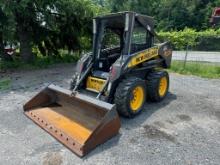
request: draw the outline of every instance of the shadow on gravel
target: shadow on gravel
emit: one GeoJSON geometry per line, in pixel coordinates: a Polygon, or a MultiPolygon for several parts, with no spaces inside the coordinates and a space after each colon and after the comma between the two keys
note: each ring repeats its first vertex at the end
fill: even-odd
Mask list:
{"type": "Polygon", "coordinates": [[[147,102],[142,113],[139,114],[139,115],[132,119],[129,119],[121,117],[121,122],[122,128],[129,130],[135,128],[140,127],[147,119],[151,117],[151,115],[157,111],[161,110],[161,108],[163,108],[171,102],[177,98],[175,94],[171,93],[168,93],[167,97],[162,101],[160,102],[147,102]]]}
{"type": "MultiPolygon", "coordinates": [[[[160,109],[164,107],[177,98],[175,94],[169,93],[168,93],[167,97],[162,101],[157,103],[147,102],[144,108],[144,111],[133,119],[129,119],[122,117],[120,117],[121,123],[121,128],[123,128],[127,130],[133,129],[137,127],[140,127],[144,121],[145,122],[154,112],[161,110],[160,109]]],[[[95,150],[91,151],[89,154],[82,158],[83,160],[87,160],[87,159],[111,148],[118,145],[119,140],[121,136],[121,133],[119,133],[119,134],[103,144],[98,146],[95,150]]],[[[160,138],[164,137],[165,139],[170,141],[174,143],[176,142],[176,139],[170,135],[165,133],[164,132],[157,129],[156,128],[156,127],[145,125],[144,127],[148,138],[160,138]]]]}
{"type": "Polygon", "coordinates": [[[119,140],[121,136],[121,135],[120,131],[119,134],[109,140],[103,144],[102,144],[98,146],[88,154],[83,157],[82,159],[85,160],[89,159],[91,157],[103,152],[104,151],[106,151],[111,148],[118,145],[119,140]]]}
{"type": "Polygon", "coordinates": [[[215,116],[218,120],[220,123],[220,111],[216,111],[215,114],[215,116]]]}
{"type": "MultiPolygon", "coordinates": [[[[129,119],[122,117],[120,117],[121,123],[121,128],[124,129],[128,130],[136,128],[136,127],[140,127],[142,124],[144,122],[155,112],[159,110],[164,107],[177,98],[175,94],[169,93],[168,93],[167,97],[161,102],[157,103],[147,102],[144,108],[144,111],[133,119],[129,119]]],[[[84,157],[82,158],[85,160],[97,154],[107,150],[117,145],[121,136],[120,132],[119,134],[110,140],[103,144],[99,146],[94,150],[84,157]]],[[[163,137],[167,140],[168,140],[174,143],[176,142],[176,139],[170,135],[165,133],[164,132],[157,129],[156,128],[156,127],[149,126],[149,128],[146,124],[146,126],[144,126],[148,138],[159,138],[163,137]]]]}

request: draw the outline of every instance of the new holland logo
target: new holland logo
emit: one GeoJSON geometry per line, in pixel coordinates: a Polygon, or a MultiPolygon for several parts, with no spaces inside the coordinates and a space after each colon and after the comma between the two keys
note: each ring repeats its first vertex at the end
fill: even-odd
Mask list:
{"type": "Polygon", "coordinates": [[[104,81],[96,79],[91,79],[92,84],[93,83],[104,84],[104,81]]]}
{"type": "Polygon", "coordinates": [[[139,64],[158,55],[158,47],[154,47],[154,48],[147,49],[147,50],[140,53],[135,56],[131,59],[131,62],[129,62],[128,67],[131,67],[139,64]]]}

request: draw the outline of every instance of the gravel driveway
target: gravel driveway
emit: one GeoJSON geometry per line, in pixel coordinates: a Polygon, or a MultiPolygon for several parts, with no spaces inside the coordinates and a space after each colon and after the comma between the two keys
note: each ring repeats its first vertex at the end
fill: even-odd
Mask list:
{"type": "Polygon", "coordinates": [[[192,76],[186,76],[175,74],[171,74],[171,86],[169,95],[165,100],[159,103],[146,103],[144,112],[140,115],[133,119],[127,119],[121,118],[122,126],[118,135],[104,144],[99,146],[85,157],[81,159],[60,144],[44,131],[23,115],[22,105],[49,83],[53,83],[68,88],[68,83],[73,71],[73,65],[68,64],[66,65],[58,65],[48,69],[29,71],[19,71],[11,73],[1,73],[0,77],[10,77],[12,80],[12,84],[9,90],[5,91],[0,91],[0,164],[15,165],[21,164],[34,165],[51,165],[102,164],[106,165],[113,164],[150,164],[154,165],[161,164],[169,165],[173,164],[184,165],[204,164],[220,165],[220,80],[212,80],[200,78],[192,76]]]}

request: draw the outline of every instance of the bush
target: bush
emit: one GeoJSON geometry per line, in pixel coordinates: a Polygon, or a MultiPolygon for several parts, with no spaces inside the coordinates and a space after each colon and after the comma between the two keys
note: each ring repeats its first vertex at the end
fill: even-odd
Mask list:
{"type": "Polygon", "coordinates": [[[76,62],[79,58],[80,57],[78,53],[71,54],[67,54],[65,51],[59,56],[42,56],[41,54],[37,54],[36,58],[35,59],[32,63],[25,63],[19,58],[21,57],[15,57],[14,56],[13,61],[2,61],[0,58],[0,71],[6,69],[14,69],[18,68],[25,69],[31,69],[46,68],[51,65],[61,63],[71,63],[76,62]]]}
{"type": "Polygon", "coordinates": [[[220,37],[205,37],[198,39],[198,43],[193,49],[193,50],[208,51],[220,51],[220,37]]]}
{"type": "Polygon", "coordinates": [[[199,32],[193,29],[187,28],[183,29],[185,30],[179,31],[163,32],[159,32],[158,34],[161,38],[165,40],[169,40],[172,44],[174,49],[177,50],[185,50],[187,46],[187,45],[193,49],[194,50],[201,50],[199,49],[206,50],[219,51],[220,49],[220,40],[220,29],[216,30],[212,29],[210,29],[203,31],[199,31],[199,32]]]}

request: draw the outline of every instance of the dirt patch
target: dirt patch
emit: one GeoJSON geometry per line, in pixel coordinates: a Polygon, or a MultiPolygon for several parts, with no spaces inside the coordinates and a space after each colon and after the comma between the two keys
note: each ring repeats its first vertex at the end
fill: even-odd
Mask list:
{"type": "Polygon", "coordinates": [[[174,122],[170,120],[166,120],[166,122],[168,122],[170,124],[174,124],[174,122]]]}
{"type": "Polygon", "coordinates": [[[35,151],[31,153],[30,156],[34,156],[43,152],[52,152],[56,153],[55,152],[57,153],[61,150],[63,146],[62,145],[58,143],[53,141],[53,142],[48,143],[44,143],[42,146],[38,147],[34,150],[35,151]]]}
{"type": "Polygon", "coordinates": [[[173,136],[161,130],[154,126],[150,125],[145,125],[144,127],[145,131],[144,133],[148,138],[153,139],[164,139],[170,141],[174,143],[176,143],[176,138],[173,136]]]}
{"type": "Polygon", "coordinates": [[[215,114],[216,118],[220,121],[220,111],[216,111],[215,114]]]}
{"type": "Polygon", "coordinates": [[[154,124],[155,125],[160,127],[161,128],[166,128],[165,124],[163,122],[159,121],[155,121],[154,124]]]}
{"type": "Polygon", "coordinates": [[[62,155],[61,157],[60,153],[56,152],[52,153],[47,153],[43,160],[43,165],[61,165],[63,161],[62,160],[62,155]]]}
{"type": "Polygon", "coordinates": [[[137,142],[138,141],[134,138],[132,138],[128,141],[133,144],[137,142]]]}
{"type": "Polygon", "coordinates": [[[177,115],[178,118],[183,121],[191,121],[192,119],[190,116],[183,114],[179,115],[177,115]]]}

